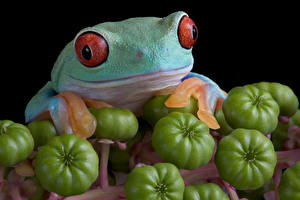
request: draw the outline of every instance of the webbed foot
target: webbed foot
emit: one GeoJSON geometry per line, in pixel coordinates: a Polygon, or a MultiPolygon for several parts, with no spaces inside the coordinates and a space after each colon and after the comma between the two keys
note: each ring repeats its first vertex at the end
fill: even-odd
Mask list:
{"type": "Polygon", "coordinates": [[[69,91],[64,91],[57,94],[52,88],[51,82],[48,82],[30,101],[27,106],[25,112],[25,119],[26,123],[36,120],[51,119],[53,122],[57,130],[61,134],[73,134],[80,137],[85,138],[92,136],[96,128],[96,120],[94,116],[90,113],[87,107],[99,108],[104,107],[110,107],[110,105],[101,101],[86,98],[82,98],[74,93],[69,91]]]}
{"type": "Polygon", "coordinates": [[[55,125],[59,126],[60,122],[59,122],[54,118],[58,117],[59,119],[64,118],[68,118],[63,120],[65,125],[64,124],[65,130],[64,131],[65,133],[69,133],[70,131],[75,135],[83,138],[87,138],[93,135],[96,128],[96,120],[94,116],[89,112],[85,103],[82,99],[82,98],[71,92],[67,91],[64,91],[60,93],[55,98],[61,98],[64,100],[62,101],[58,100],[58,105],[61,109],[56,110],[56,109],[52,110],[52,112],[50,111],[51,116],[55,124],[55,125]],[[69,126],[71,130],[67,130],[69,126]]]}
{"type": "Polygon", "coordinates": [[[212,89],[216,90],[213,85],[208,82],[204,81],[197,77],[192,77],[184,80],[176,89],[173,94],[169,97],[165,103],[166,107],[182,107],[186,106],[190,104],[190,97],[192,96],[198,100],[198,110],[197,114],[198,118],[207,124],[210,129],[216,129],[220,128],[219,124],[214,116],[214,111],[222,106],[224,100],[222,97],[218,97],[217,92],[212,92],[212,89]]]}

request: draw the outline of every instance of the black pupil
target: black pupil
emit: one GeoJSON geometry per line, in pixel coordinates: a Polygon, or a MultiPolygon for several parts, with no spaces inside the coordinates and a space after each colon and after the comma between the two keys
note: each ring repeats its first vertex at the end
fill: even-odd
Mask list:
{"type": "Polygon", "coordinates": [[[88,45],[85,45],[82,50],[82,55],[84,59],[89,60],[91,59],[92,55],[91,49],[90,49],[88,45]]]}
{"type": "Polygon", "coordinates": [[[195,26],[193,26],[192,29],[193,40],[196,40],[197,36],[197,30],[195,26]]]}

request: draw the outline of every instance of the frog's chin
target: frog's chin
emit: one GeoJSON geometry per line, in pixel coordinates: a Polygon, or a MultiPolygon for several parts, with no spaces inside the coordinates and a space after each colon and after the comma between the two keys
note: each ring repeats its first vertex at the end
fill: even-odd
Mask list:
{"type": "Polygon", "coordinates": [[[161,71],[149,74],[133,76],[124,78],[107,81],[85,81],[72,78],[60,85],[60,90],[62,91],[66,90],[71,91],[77,94],[82,97],[103,101],[108,103],[116,107],[125,108],[129,109],[135,113],[138,114],[142,113],[142,109],[144,104],[154,95],[166,90],[172,88],[174,89],[177,85],[181,83],[182,78],[186,76],[192,69],[192,65],[188,65],[183,67],[167,71],[161,71]]]}
{"type": "Polygon", "coordinates": [[[146,74],[130,76],[117,79],[93,81],[81,80],[71,76],[70,77],[73,83],[77,85],[82,85],[82,84],[86,86],[88,85],[91,87],[99,87],[100,84],[102,88],[103,87],[114,87],[120,85],[124,85],[136,83],[143,81],[146,81],[150,79],[160,79],[164,76],[167,80],[170,77],[177,77],[180,79],[191,71],[193,67],[193,63],[182,67],[170,70],[164,71],[160,71],[146,74]]]}

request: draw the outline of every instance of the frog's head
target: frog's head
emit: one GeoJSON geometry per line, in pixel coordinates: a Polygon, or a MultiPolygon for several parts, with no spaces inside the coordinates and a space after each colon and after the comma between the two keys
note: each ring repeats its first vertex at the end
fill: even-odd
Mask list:
{"type": "Polygon", "coordinates": [[[196,26],[186,13],[182,12],[175,12],[164,18],[149,17],[139,18],[133,18],[118,22],[108,22],[99,24],[95,26],[83,29],[77,34],[73,41],[68,44],[64,49],[57,60],[51,75],[53,81],[57,88],[66,81],[73,81],[77,84],[89,82],[113,82],[117,80],[119,82],[127,82],[137,77],[144,77],[152,74],[167,73],[173,74],[185,71],[187,74],[192,68],[193,64],[192,47],[196,41],[198,35],[196,26]]]}

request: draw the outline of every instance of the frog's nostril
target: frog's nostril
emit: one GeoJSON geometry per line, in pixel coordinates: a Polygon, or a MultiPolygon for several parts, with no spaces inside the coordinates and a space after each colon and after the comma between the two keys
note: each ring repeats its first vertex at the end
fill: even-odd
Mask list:
{"type": "Polygon", "coordinates": [[[139,51],[138,50],[137,55],[140,59],[143,55],[143,52],[139,51]]]}

